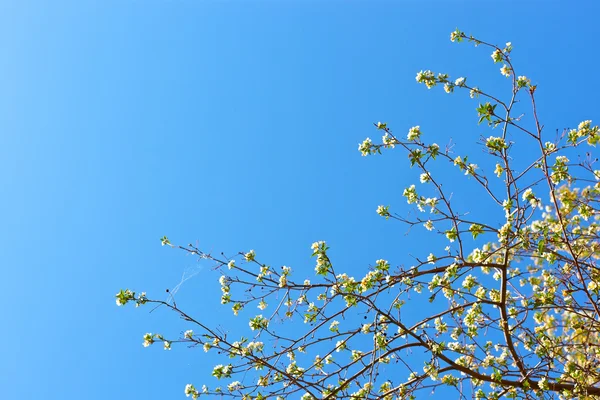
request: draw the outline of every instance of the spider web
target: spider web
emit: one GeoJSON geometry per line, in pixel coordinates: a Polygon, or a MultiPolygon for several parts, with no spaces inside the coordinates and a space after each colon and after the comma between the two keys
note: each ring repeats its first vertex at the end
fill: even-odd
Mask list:
{"type": "Polygon", "coordinates": [[[174,297],[181,288],[185,282],[194,277],[204,270],[205,265],[197,265],[191,266],[187,268],[183,271],[181,279],[178,284],[173,287],[173,288],[169,290],[169,295],[167,301],[168,305],[174,303],[174,297]]]}

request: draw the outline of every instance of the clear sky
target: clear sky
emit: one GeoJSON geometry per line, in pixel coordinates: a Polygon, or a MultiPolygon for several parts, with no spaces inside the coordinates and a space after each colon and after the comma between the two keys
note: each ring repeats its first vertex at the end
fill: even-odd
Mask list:
{"type": "Polygon", "coordinates": [[[377,258],[387,258],[395,265],[409,263],[408,254],[428,254],[425,240],[405,236],[406,228],[376,216],[377,204],[402,204],[401,191],[417,177],[400,154],[361,158],[356,146],[366,137],[379,137],[371,123],[384,120],[399,133],[416,124],[441,142],[450,137],[466,152],[479,135],[490,135],[484,126],[476,126],[475,103],[464,93],[451,95],[416,84],[415,73],[424,68],[508,88],[486,50],[450,43],[449,35],[456,27],[499,45],[512,40],[516,68],[537,83],[541,117],[549,131],[572,126],[585,119],[598,119],[599,6],[593,1],[347,1],[57,0],[50,1],[0,0],[0,216],[0,288],[4,298],[0,322],[4,344],[0,353],[0,391],[4,399],[178,399],[187,382],[203,383],[214,360],[200,352],[179,347],[169,352],[141,347],[144,332],[178,333],[183,327],[171,314],[115,307],[114,293],[125,286],[157,298],[179,283],[185,270],[199,273],[178,292],[178,302],[214,325],[224,321],[218,311],[218,276],[181,253],[161,247],[158,238],[167,234],[175,243],[198,243],[202,249],[230,253],[252,249],[273,265],[290,265],[300,274],[311,274],[310,243],[327,239],[338,270],[362,271],[377,258]]]}

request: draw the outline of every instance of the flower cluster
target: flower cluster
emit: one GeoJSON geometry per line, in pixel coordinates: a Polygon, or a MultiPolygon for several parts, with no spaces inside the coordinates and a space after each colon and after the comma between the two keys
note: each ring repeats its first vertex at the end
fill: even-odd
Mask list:
{"type": "Polygon", "coordinates": [[[499,153],[508,148],[508,146],[503,137],[497,137],[491,136],[486,139],[486,146],[491,152],[495,152],[499,153]]]}
{"type": "Polygon", "coordinates": [[[420,137],[421,133],[420,128],[419,126],[415,126],[411,128],[410,127],[407,137],[407,139],[411,141],[417,141],[420,137]]]}
{"type": "Polygon", "coordinates": [[[221,298],[221,304],[226,304],[230,302],[231,301],[230,286],[230,282],[229,278],[225,275],[223,275],[219,278],[219,282],[221,286],[222,295],[221,298]]]}
{"type": "Polygon", "coordinates": [[[240,381],[234,381],[227,385],[227,389],[231,392],[239,390],[243,388],[243,386],[240,381]]]}
{"type": "Polygon", "coordinates": [[[250,250],[250,251],[244,254],[244,259],[248,262],[254,261],[256,255],[254,250],[250,250]]]}
{"type": "Polygon", "coordinates": [[[382,142],[385,148],[394,148],[395,146],[398,142],[395,138],[391,137],[387,131],[382,137],[382,142]]]}
{"type": "Polygon", "coordinates": [[[269,324],[269,321],[261,315],[256,316],[250,320],[249,325],[251,330],[258,330],[267,329],[269,324]]]}
{"type": "MultiPolygon", "coordinates": [[[[143,345],[144,347],[148,347],[157,341],[161,341],[164,340],[163,336],[159,334],[146,333],[143,337],[143,345]]],[[[165,349],[167,349],[167,344],[166,346],[165,344],[165,349]]],[[[169,343],[168,347],[170,347],[169,343]]]]}
{"type": "Polygon", "coordinates": [[[457,29],[455,31],[451,32],[450,37],[451,42],[461,42],[463,38],[465,35],[464,33],[457,29]]]}
{"type": "Polygon", "coordinates": [[[197,399],[200,395],[200,392],[191,384],[187,384],[185,387],[184,394],[185,392],[186,397],[190,397],[190,395],[193,399],[197,399]]]}
{"type": "Polygon", "coordinates": [[[517,86],[520,88],[531,86],[531,80],[525,76],[519,76],[517,79],[517,86]]]}
{"type": "Polygon", "coordinates": [[[552,169],[551,178],[554,183],[559,183],[569,178],[570,176],[568,170],[568,164],[570,160],[565,156],[557,156],[554,165],[550,168],[552,169]]]}
{"type": "Polygon", "coordinates": [[[387,206],[379,205],[376,210],[377,214],[384,217],[389,218],[390,215],[389,210],[389,206],[387,206]]]}
{"type": "Polygon", "coordinates": [[[522,199],[530,204],[532,208],[541,208],[542,206],[541,199],[536,197],[531,188],[528,188],[522,195],[522,199]]]}
{"type": "Polygon", "coordinates": [[[233,371],[233,367],[231,364],[227,365],[223,365],[219,364],[221,365],[217,365],[213,368],[212,375],[218,379],[227,378],[231,377],[232,371],[233,371]]]}
{"type": "Polygon", "coordinates": [[[416,82],[425,84],[428,89],[430,89],[436,85],[437,83],[435,76],[435,75],[432,71],[428,70],[424,71],[420,71],[416,76],[416,82]]]}
{"type": "Polygon", "coordinates": [[[577,129],[571,129],[568,133],[568,142],[573,144],[577,144],[581,139],[587,138],[587,143],[592,146],[595,146],[600,140],[600,128],[597,126],[591,126],[592,120],[587,120],[580,123],[577,129]]]}
{"type": "Polygon", "coordinates": [[[358,149],[361,153],[362,156],[366,156],[377,153],[377,149],[373,144],[371,139],[370,138],[366,138],[363,142],[359,144],[358,149]]]}
{"type": "Polygon", "coordinates": [[[287,286],[288,278],[289,274],[290,275],[292,271],[291,267],[283,266],[281,268],[281,274],[279,278],[279,287],[283,288],[287,286]]]}
{"type": "Polygon", "coordinates": [[[495,63],[499,63],[503,61],[504,59],[504,57],[502,51],[499,49],[495,49],[491,56],[494,62],[495,63]]]}
{"type": "Polygon", "coordinates": [[[136,297],[136,293],[128,289],[124,289],[126,290],[121,290],[115,295],[116,301],[117,306],[122,306],[126,305],[129,301],[134,301],[137,308],[138,307],[146,303],[148,300],[144,291],[136,297]]]}
{"type": "Polygon", "coordinates": [[[320,241],[312,244],[311,248],[313,251],[312,256],[316,258],[316,262],[315,271],[317,275],[321,275],[325,276],[329,272],[331,268],[331,264],[327,255],[327,251],[329,248],[324,241],[320,241]]]}
{"type": "Polygon", "coordinates": [[[501,74],[506,77],[510,77],[511,75],[512,70],[511,69],[508,65],[504,64],[500,69],[501,74]]]}

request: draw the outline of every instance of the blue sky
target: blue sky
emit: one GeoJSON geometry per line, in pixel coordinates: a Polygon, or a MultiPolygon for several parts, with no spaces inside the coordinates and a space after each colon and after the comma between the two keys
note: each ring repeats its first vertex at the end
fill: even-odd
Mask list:
{"type": "MultiPolygon", "coordinates": [[[[450,43],[448,34],[457,27],[499,45],[512,40],[517,69],[537,83],[541,117],[549,131],[575,125],[583,119],[596,119],[600,82],[595,78],[600,32],[596,2],[526,1],[481,2],[459,1],[194,1],[188,0],[0,1],[0,181],[3,188],[0,264],[3,272],[0,288],[5,296],[1,325],[5,342],[0,359],[0,387],[6,399],[183,398],[183,386],[190,381],[202,382],[212,362],[209,356],[181,348],[169,352],[141,347],[144,332],[178,332],[183,326],[169,313],[116,308],[113,295],[124,286],[159,297],[181,280],[183,272],[201,269],[194,259],[160,246],[159,238],[167,234],[174,243],[198,243],[202,249],[230,253],[254,249],[273,265],[287,264],[308,277],[312,268],[309,246],[315,240],[328,240],[339,270],[362,271],[377,258],[387,258],[396,265],[410,262],[408,254],[429,254],[426,244],[418,235],[407,237],[403,226],[379,218],[374,211],[378,204],[402,205],[401,191],[417,177],[400,153],[374,158],[361,158],[356,145],[366,137],[379,137],[371,123],[384,120],[399,133],[416,124],[442,143],[450,138],[467,153],[478,136],[490,133],[476,124],[475,104],[467,95],[426,89],[413,79],[420,69],[430,69],[485,82],[492,88],[509,90],[486,50],[450,43]]],[[[223,322],[215,307],[218,301],[217,275],[204,268],[180,290],[178,300],[211,323],[223,322]]],[[[455,194],[468,205],[469,192],[455,194]]]]}

